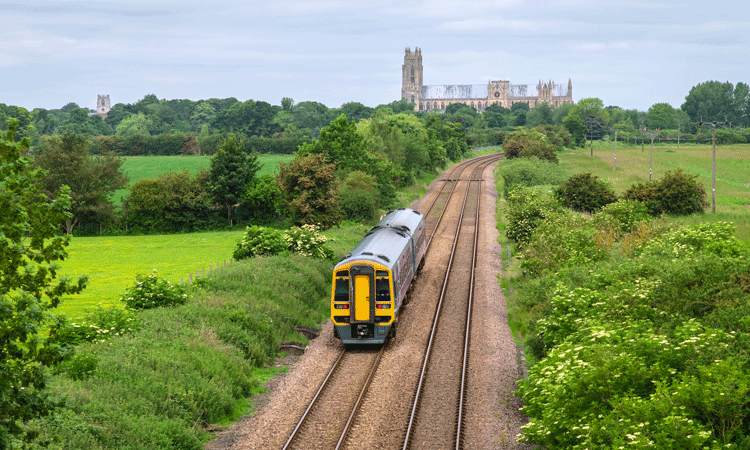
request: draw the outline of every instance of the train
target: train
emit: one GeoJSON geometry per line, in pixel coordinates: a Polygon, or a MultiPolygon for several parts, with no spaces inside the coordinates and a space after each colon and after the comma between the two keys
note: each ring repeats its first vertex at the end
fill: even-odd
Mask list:
{"type": "Polygon", "coordinates": [[[344,345],[369,344],[383,344],[391,334],[395,335],[395,329],[399,314],[413,280],[423,265],[426,251],[425,221],[423,215],[416,210],[402,208],[386,213],[352,250],[339,261],[333,269],[331,301],[331,317],[334,327],[334,334],[344,345]]]}

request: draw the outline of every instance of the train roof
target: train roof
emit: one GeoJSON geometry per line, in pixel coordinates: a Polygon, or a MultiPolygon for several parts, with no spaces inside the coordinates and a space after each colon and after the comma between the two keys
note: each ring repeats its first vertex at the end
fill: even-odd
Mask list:
{"type": "Polygon", "coordinates": [[[393,267],[397,260],[409,243],[412,233],[423,219],[421,214],[412,210],[402,209],[393,211],[385,215],[377,225],[371,229],[355,247],[338,263],[336,267],[354,260],[370,260],[391,268],[393,267]]]}

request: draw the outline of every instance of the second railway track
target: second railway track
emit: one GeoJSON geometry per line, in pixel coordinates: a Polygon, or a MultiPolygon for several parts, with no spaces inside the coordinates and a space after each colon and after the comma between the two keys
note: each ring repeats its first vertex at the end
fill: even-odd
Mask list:
{"type": "MultiPolygon", "coordinates": [[[[455,333],[444,331],[430,333],[440,337],[434,343],[435,364],[431,364],[428,377],[417,409],[412,407],[419,376],[420,360],[428,344],[427,327],[420,325],[428,311],[436,311],[438,301],[415,293],[421,300],[411,302],[399,326],[398,338],[393,338],[383,346],[383,361],[378,365],[374,356],[361,356],[375,351],[344,350],[337,368],[326,378],[328,386],[320,389],[283,448],[359,448],[364,445],[374,445],[380,448],[451,448],[444,442],[460,442],[456,430],[460,422],[461,394],[453,395],[449,403],[440,392],[461,392],[461,384],[438,375],[439,371],[465,373],[452,354],[464,354],[464,344],[455,344],[455,333]],[[412,363],[406,362],[402,373],[394,373],[390,368],[403,366],[405,354],[412,363]],[[412,439],[405,443],[404,437],[411,426],[412,439]],[[410,421],[410,408],[420,412],[410,421]],[[450,354],[452,361],[439,361],[450,354]],[[426,446],[412,446],[416,442],[424,442],[426,446]],[[452,384],[449,388],[442,383],[452,384]]],[[[447,258],[456,259],[454,273],[446,275],[447,264],[445,251],[432,252],[432,244],[428,249],[426,266],[432,266],[430,274],[419,277],[412,289],[423,290],[422,284],[434,284],[433,279],[443,277],[449,287],[444,290],[446,310],[464,310],[461,314],[446,314],[441,320],[441,330],[461,329],[460,335],[464,335],[468,292],[471,278],[471,265],[464,249],[475,241],[464,232],[476,228],[483,169],[500,159],[501,155],[492,155],[463,162],[446,171],[436,182],[441,186],[422,202],[429,205],[425,214],[429,241],[435,238],[442,248],[447,237],[463,230],[453,247],[461,249],[456,257],[452,254],[447,258]],[[457,203],[467,207],[466,222],[459,226],[457,203]]]]}

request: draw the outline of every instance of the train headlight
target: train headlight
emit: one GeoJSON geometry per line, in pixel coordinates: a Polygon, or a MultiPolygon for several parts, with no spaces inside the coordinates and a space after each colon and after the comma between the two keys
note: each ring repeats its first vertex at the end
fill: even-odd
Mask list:
{"type": "Polygon", "coordinates": [[[349,304],[335,304],[334,307],[334,309],[349,309],[349,304]]]}
{"type": "Polygon", "coordinates": [[[389,304],[377,304],[376,307],[378,309],[390,309],[391,305],[389,304]]]}

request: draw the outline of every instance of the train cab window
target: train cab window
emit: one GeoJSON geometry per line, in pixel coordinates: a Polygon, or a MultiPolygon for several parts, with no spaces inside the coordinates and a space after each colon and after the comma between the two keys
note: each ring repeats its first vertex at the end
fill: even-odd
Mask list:
{"type": "Polygon", "coordinates": [[[390,302],[390,291],[389,280],[386,278],[378,278],[376,281],[376,302],[390,302]]]}
{"type": "Polygon", "coordinates": [[[337,271],[336,274],[337,277],[349,277],[349,271],[347,270],[340,270],[342,271],[337,271]]]}
{"type": "Polygon", "coordinates": [[[349,302],[349,278],[336,278],[334,301],[339,302],[349,302]]]}
{"type": "Polygon", "coordinates": [[[379,270],[377,271],[376,272],[376,277],[388,277],[388,273],[387,271],[379,270]]]}

